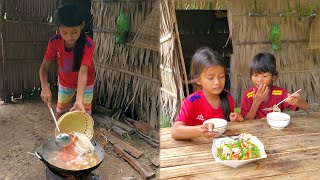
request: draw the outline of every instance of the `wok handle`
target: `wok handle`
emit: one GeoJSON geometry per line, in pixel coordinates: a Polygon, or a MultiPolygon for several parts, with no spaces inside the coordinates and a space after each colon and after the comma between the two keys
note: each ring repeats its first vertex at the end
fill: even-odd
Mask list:
{"type": "Polygon", "coordinates": [[[41,153],[40,153],[36,151],[35,150],[35,155],[43,162],[46,164],[47,163],[44,159],[41,153]]]}
{"type": "Polygon", "coordinates": [[[108,140],[103,133],[97,133],[96,136],[96,141],[99,142],[102,147],[100,151],[102,151],[107,144],[108,144],[108,140]]]}

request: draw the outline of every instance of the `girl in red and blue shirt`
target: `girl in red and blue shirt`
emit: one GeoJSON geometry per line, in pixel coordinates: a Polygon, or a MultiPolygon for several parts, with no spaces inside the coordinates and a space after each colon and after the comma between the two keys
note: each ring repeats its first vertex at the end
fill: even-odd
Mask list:
{"type": "Polygon", "coordinates": [[[198,50],[194,55],[192,59],[190,74],[192,81],[196,83],[195,88],[197,91],[187,97],[183,103],[180,111],[172,128],[172,132],[171,134],[174,139],[188,139],[201,136],[209,137],[213,137],[216,135],[211,131],[214,127],[214,124],[203,124],[204,121],[211,118],[221,118],[233,121],[242,121],[243,119],[241,115],[233,112],[234,108],[234,101],[230,94],[224,89],[226,77],[225,78],[226,69],[221,55],[209,48],[205,47],[198,50]]]}
{"type": "Polygon", "coordinates": [[[48,73],[51,63],[57,59],[58,63],[58,80],[59,84],[57,108],[56,115],[58,119],[68,108],[76,91],[76,99],[74,104],[70,111],[76,110],[91,113],[91,103],[93,96],[93,89],[95,78],[95,70],[93,62],[94,43],[91,38],[84,33],[83,29],[84,25],[84,21],[79,10],[73,5],[63,5],[57,9],[55,16],[55,22],[59,29],[59,33],[53,36],[49,41],[47,49],[45,53],[44,59],[41,65],[39,72],[42,90],[41,95],[42,100],[51,108],[51,103],[52,95],[48,81],[48,73]]]}

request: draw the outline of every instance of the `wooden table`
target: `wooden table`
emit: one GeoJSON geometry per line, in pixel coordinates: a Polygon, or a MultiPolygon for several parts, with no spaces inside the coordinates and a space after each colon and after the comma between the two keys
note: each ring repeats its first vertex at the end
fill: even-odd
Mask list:
{"type": "Polygon", "coordinates": [[[247,120],[243,122],[229,122],[226,131],[223,136],[237,135],[243,132],[248,132],[259,138],[264,145],[268,157],[236,168],[229,167],[215,162],[211,152],[212,140],[201,137],[185,141],[178,141],[171,138],[171,128],[167,128],[161,129],[160,164],[160,178],[163,179],[252,179],[304,179],[320,179],[320,113],[314,113],[298,117],[292,117],[289,125],[284,130],[277,130],[273,129],[267,124],[266,120],[247,120]]]}

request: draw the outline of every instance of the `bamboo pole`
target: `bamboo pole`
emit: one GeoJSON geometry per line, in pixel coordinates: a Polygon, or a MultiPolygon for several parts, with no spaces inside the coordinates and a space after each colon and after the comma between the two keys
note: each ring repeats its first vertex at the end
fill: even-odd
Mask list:
{"type": "Polygon", "coordinates": [[[186,92],[187,96],[189,96],[188,81],[186,72],[185,63],[183,55],[181,43],[179,33],[177,22],[174,6],[173,4],[171,7],[172,8],[171,13],[172,11],[172,22],[174,25],[174,27],[176,35],[178,49],[181,61],[182,71],[182,73],[185,85],[186,92]]]}
{"type": "Polygon", "coordinates": [[[7,95],[6,84],[6,76],[5,65],[4,50],[3,45],[4,47],[3,36],[3,31],[4,9],[4,0],[0,0],[0,27],[1,45],[1,53],[0,51],[2,62],[2,71],[1,75],[2,79],[1,82],[3,90],[4,91],[0,91],[0,99],[4,101],[5,102],[7,102],[6,93],[7,95]]]}

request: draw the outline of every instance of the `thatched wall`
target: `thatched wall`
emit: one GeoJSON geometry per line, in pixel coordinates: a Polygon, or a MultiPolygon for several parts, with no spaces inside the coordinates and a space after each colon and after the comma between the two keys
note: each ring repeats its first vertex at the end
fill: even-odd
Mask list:
{"type": "Polygon", "coordinates": [[[129,37],[128,42],[130,42],[143,24],[152,10],[159,7],[154,7],[155,1],[148,0],[142,1],[112,1],[92,1],[92,10],[94,18],[93,25],[93,35],[96,46],[94,56],[94,61],[96,68],[96,87],[99,97],[99,104],[108,109],[119,112],[126,111],[132,118],[139,119],[149,123],[153,127],[158,127],[159,121],[159,95],[160,85],[159,62],[159,52],[136,47],[127,44],[123,45],[119,45],[115,43],[116,25],[116,20],[119,15],[121,9],[124,9],[129,20],[129,37]]]}
{"type": "MultiPolygon", "coordinates": [[[[249,75],[249,65],[253,57],[260,52],[269,52],[275,55],[277,62],[277,66],[279,73],[279,78],[274,84],[285,88],[292,92],[298,89],[302,88],[301,94],[302,98],[312,102],[320,102],[320,55],[319,51],[309,49],[308,45],[312,20],[301,21],[297,16],[287,17],[280,17],[279,15],[287,6],[287,1],[269,0],[262,1],[269,14],[264,17],[258,17],[248,16],[249,8],[246,0],[231,0],[230,4],[228,17],[230,26],[230,32],[232,32],[233,53],[231,63],[231,92],[236,101],[236,104],[239,106],[244,91],[252,85],[249,75]],[[271,49],[270,33],[274,23],[276,23],[280,31],[281,37],[281,51],[275,52],[271,49]]],[[[294,10],[296,1],[290,0],[290,2],[294,10]]],[[[309,2],[311,1],[301,1],[301,3],[309,2]]]]}
{"type": "MultiPolygon", "coordinates": [[[[0,98],[4,100],[5,95],[8,102],[11,93],[21,93],[24,91],[30,91],[38,88],[40,84],[39,79],[38,71],[43,58],[49,37],[54,33],[54,28],[49,22],[59,1],[57,0],[2,0],[0,5],[1,7],[1,41],[1,62],[0,98]]],[[[54,77],[50,82],[57,81],[54,77]]],[[[51,76],[56,77],[56,73],[51,76]]]]}
{"type": "Polygon", "coordinates": [[[161,121],[169,120],[172,122],[175,118],[177,113],[180,109],[181,103],[184,99],[184,95],[183,86],[188,84],[186,74],[185,66],[182,54],[182,50],[177,26],[175,14],[174,5],[171,1],[165,0],[160,3],[161,20],[160,18],[160,48],[161,56],[160,60],[161,76],[161,110],[160,108],[161,121]]]}

